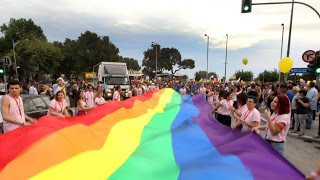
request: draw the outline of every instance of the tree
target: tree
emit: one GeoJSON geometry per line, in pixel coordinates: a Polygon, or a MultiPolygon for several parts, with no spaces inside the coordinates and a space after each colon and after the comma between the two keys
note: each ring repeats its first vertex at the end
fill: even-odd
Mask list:
{"type": "Polygon", "coordinates": [[[152,49],[147,48],[149,49],[148,50],[144,52],[144,57],[142,61],[142,66],[144,66],[143,70],[142,71],[143,73],[148,75],[151,77],[155,77],[156,73],[156,54],[158,59],[157,63],[157,69],[158,73],[162,74],[163,70],[164,70],[161,65],[160,66],[159,60],[161,56],[161,54],[160,50],[161,46],[157,44],[158,45],[151,45],[152,49]]]}
{"type": "Polygon", "coordinates": [[[148,49],[148,50],[144,52],[144,58],[142,62],[142,66],[144,66],[143,73],[153,76],[155,76],[156,66],[156,58],[157,60],[157,74],[161,74],[165,71],[170,71],[172,75],[182,69],[192,69],[196,66],[194,60],[190,59],[181,60],[181,55],[179,51],[175,48],[162,48],[161,50],[161,46],[157,44],[156,45],[152,44],[152,49],[148,49]]]}
{"type": "Polygon", "coordinates": [[[32,19],[27,20],[23,18],[17,19],[11,18],[8,24],[4,24],[0,27],[0,31],[3,35],[3,38],[0,39],[1,48],[0,49],[0,55],[2,55],[6,53],[8,53],[8,51],[12,50],[12,40],[16,41],[28,39],[29,40],[34,40],[47,41],[46,37],[43,32],[42,28],[34,23],[32,19]]]}
{"type": "Polygon", "coordinates": [[[241,80],[246,81],[251,81],[253,77],[253,75],[252,71],[246,71],[240,70],[242,71],[238,70],[235,72],[235,74],[237,78],[241,77],[241,80]]]}
{"type": "Polygon", "coordinates": [[[44,41],[37,40],[33,40],[28,42],[23,42],[24,44],[20,46],[16,49],[17,53],[16,54],[17,65],[23,68],[19,68],[19,73],[23,78],[21,79],[25,79],[35,74],[39,74],[39,72],[42,72],[46,74],[54,74],[59,66],[63,58],[62,52],[61,52],[60,48],[56,47],[51,43],[44,41]],[[39,69],[37,73],[35,69],[39,69]]]}
{"type": "Polygon", "coordinates": [[[139,65],[137,60],[133,58],[124,58],[120,56],[120,58],[121,60],[119,61],[127,63],[127,69],[130,70],[139,71],[141,68],[139,65]]]}
{"type": "MultiPolygon", "coordinates": [[[[198,81],[202,79],[200,78],[205,79],[206,77],[207,71],[199,71],[195,73],[195,80],[198,81]]],[[[213,75],[215,77],[217,77],[217,74],[214,72],[210,72],[209,74],[208,72],[208,77],[211,77],[213,75]]]]}

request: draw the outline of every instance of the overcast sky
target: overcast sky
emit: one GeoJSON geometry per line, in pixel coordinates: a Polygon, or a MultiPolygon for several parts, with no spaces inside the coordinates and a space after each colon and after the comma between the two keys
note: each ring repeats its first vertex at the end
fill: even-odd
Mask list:
{"type": "MultiPolygon", "coordinates": [[[[241,0],[199,0],[195,1],[183,0],[165,0],[159,1],[133,0],[57,0],[53,1],[45,0],[0,0],[1,4],[0,9],[0,23],[8,23],[10,18],[31,18],[35,23],[43,28],[45,34],[49,41],[59,41],[63,42],[65,38],[76,39],[87,30],[94,32],[101,36],[109,36],[111,41],[120,49],[120,56],[136,58],[141,66],[144,51],[150,48],[151,42],[156,42],[162,47],[177,48],[180,52],[183,59],[194,59],[197,66],[192,70],[180,70],[179,74],[187,74],[191,79],[196,71],[207,69],[207,38],[203,34],[208,34],[210,38],[209,59],[209,72],[215,72],[224,76],[226,48],[226,34],[229,34],[228,47],[227,77],[232,76],[236,70],[251,70],[256,77],[261,71],[277,69],[280,58],[282,30],[281,23],[285,25],[284,37],[283,57],[286,57],[290,17],[291,5],[274,5],[252,6],[252,13],[241,14],[241,0]],[[242,64],[242,59],[246,57],[249,61],[246,66],[242,64]]],[[[299,4],[295,4],[290,55],[294,63],[293,67],[306,67],[307,64],[302,61],[302,53],[307,50],[320,50],[320,18],[309,8],[299,4]]],[[[320,12],[320,0],[303,0],[320,12]]],[[[253,0],[253,3],[268,2],[267,0],[253,0]]],[[[274,2],[283,0],[271,0],[274,2]]]]}

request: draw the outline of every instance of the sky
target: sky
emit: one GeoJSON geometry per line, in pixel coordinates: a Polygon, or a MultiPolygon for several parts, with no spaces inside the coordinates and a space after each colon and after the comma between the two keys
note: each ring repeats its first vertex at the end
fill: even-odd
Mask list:
{"type": "MultiPolygon", "coordinates": [[[[210,72],[215,72],[223,77],[225,73],[226,47],[226,34],[228,34],[227,53],[227,78],[233,75],[237,70],[252,71],[255,77],[265,70],[279,69],[278,65],[281,57],[282,23],[284,24],[283,57],[287,57],[287,51],[291,8],[291,4],[275,5],[253,5],[251,13],[241,14],[241,0],[199,0],[195,1],[185,0],[164,0],[160,1],[140,0],[92,0],[88,1],[80,0],[57,0],[53,1],[45,0],[0,0],[0,24],[8,23],[11,18],[19,18],[32,19],[37,25],[41,26],[48,40],[64,42],[65,38],[76,39],[87,30],[94,32],[101,36],[109,36],[111,42],[119,48],[121,56],[135,58],[142,66],[143,52],[150,48],[152,42],[159,44],[162,48],[166,47],[178,49],[184,59],[193,59],[195,63],[195,69],[179,70],[178,74],[187,74],[190,79],[194,77],[195,72],[202,70],[206,71],[207,65],[210,72]],[[207,38],[204,34],[209,35],[208,65],[207,63],[207,38]],[[248,59],[247,66],[242,63],[243,57],[248,59]]],[[[290,57],[293,61],[293,67],[306,67],[307,63],[302,61],[302,54],[307,50],[320,50],[320,19],[316,13],[306,6],[295,3],[291,39],[290,57]]],[[[312,6],[320,13],[320,0],[300,0],[312,6]]],[[[253,0],[253,3],[274,2],[279,2],[284,0],[253,0]]]]}

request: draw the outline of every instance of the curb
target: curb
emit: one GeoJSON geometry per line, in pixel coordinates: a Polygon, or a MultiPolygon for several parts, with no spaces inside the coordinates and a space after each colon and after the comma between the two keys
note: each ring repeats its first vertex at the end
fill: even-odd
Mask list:
{"type": "MultiPolygon", "coordinates": [[[[287,135],[291,137],[295,137],[296,138],[301,139],[307,142],[313,142],[320,143],[320,139],[312,138],[314,137],[304,135],[302,136],[298,136],[298,134],[294,133],[292,133],[288,131],[288,134],[287,135]]],[[[266,119],[261,117],[261,120],[265,122],[267,122],[267,121],[266,119]]]]}

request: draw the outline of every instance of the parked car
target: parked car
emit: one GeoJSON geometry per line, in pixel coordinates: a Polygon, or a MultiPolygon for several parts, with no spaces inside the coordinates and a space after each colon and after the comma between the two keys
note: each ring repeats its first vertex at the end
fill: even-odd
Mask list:
{"type": "MultiPolygon", "coordinates": [[[[21,94],[20,96],[23,100],[25,114],[33,118],[37,118],[37,119],[43,116],[47,115],[49,109],[50,101],[50,97],[45,95],[35,95],[25,94],[21,94]]],[[[70,107],[70,103],[69,98],[67,95],[65,98],[67,102],[67,106],[70,107]]],[[[72,111],[68,108],[68,112],[69,112],[72,117],[73,115],[72,111]]],[[[2,96],[1,96],[0,101],[1,103],[2,97],[2,96]]],[[[1,118],[0,122],[2,122],[2,115],[1,118]]]]}

